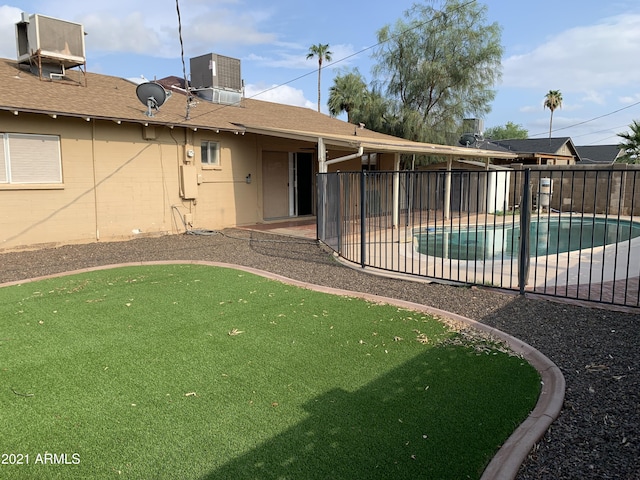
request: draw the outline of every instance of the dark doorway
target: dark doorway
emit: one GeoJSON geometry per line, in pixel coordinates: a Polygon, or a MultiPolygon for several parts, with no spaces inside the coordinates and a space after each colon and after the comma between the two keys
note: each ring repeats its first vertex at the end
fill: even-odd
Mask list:
{"type": "Polygon", "coordinates": [[[313,213],[313,155],[310,153],[296,153],[297,185],[297,216],[312,215],[313,213]]]}

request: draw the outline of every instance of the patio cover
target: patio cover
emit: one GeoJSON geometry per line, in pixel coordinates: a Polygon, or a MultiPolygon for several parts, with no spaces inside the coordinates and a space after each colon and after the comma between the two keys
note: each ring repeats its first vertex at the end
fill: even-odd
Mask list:
{"type": "Polygon", "coordinates": [[[349,136],[344,135],[310,131],[283,129],[260,126],[242,125],[246,132],[310,142],[319,145],[318,158],[319,162],[327,161],[325,151],[319,146],[322,145],[354,150],[354,154],[362,148],[364,153],[385,153],[412,154],[467,158],[475,158],[488,159],[492,158],[509,159],[517,159],[517,154],[510,152],[501,152],[472,148],[416,142],[387,135],[377,134],[367,130],[361,129],[354,125],[354,134],[349,136]]]}

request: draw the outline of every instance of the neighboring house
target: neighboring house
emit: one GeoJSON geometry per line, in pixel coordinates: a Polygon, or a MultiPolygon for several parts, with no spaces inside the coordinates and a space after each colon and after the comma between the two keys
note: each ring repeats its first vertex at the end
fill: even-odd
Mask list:
{"type": "MultiPolygon", "coordinates": [[[[483,148],[489,148],[486,143],[492,144],[500,148],[500,151],[509,151],[517,154],[517,158],[508,163],[521,163],[527,165],[572,165],[580,161],[580,156],[570,137],[558,137],[554,138],[528,139],[485,140],[486,144],[481,144],[483,148]]],[[[495,163],[504,163],[497,160],[495,163]]]]}
{"type": "Polygon", "coordinates": [[[580,164],[610,165],[616,162],[618,158],[624,155],[624,151],[617,145],[595,145],[591,146],[575,146],[580,156],[580,164]]]}
{"type": "MultiPolygon", "coordinates": [[[[422,154],[483,159],[491,154],[483,150],[418,143],[370,131],[308,109],[238,97],[238,101],[229,106],[182,93],[179,86],[156,112],[137,99],[137,85],[124,79],[84,71],[82,58],[60,70],[40,68],[40,62],[53,61],[45,57],[33,57],[21,62],[0,59],[0,244],[0,251],[103,240],[129,239],[136,236],[180,233],[188,229],[212,230],[316,214],[316,173],[334,170],[360,170],[365,162],[370,169],[397,170],[401,154],[422,154]]],[[[501,158],[513,158],[508,152],[501,158]]]]}

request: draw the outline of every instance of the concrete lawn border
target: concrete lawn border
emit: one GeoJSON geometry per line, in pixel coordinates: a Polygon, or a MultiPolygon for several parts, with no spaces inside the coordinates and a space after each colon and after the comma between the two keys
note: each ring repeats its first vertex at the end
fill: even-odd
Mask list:
{"type": "Polygon", "coordinates": [[[380,303],[384,303],[457,321],[506,343],[513,352],[519,355],[535,368],[541,376],[542,390],[534,409],[523,423],[519,425],[501,447],[485,469],[480,480],[514,480],[520,467],[536,443],[540,440],[551,424],[560,414],[564,400],[566,386],[564,377],[560,369],[546,356],[528,344],[499,330],[466,317],[431,307],[411,302],[365,293],[322,286],[296,280],[266,271],[239,265],[217,262],[186,260],[132,262],[106,265],[81,269],[0,284],[0,288],[7,286],[26,284],[41,280],[95,271],[132,266],[190,264],[228,268],[247,272],[295,286],[324,293],[353,297],[380,303]]]}

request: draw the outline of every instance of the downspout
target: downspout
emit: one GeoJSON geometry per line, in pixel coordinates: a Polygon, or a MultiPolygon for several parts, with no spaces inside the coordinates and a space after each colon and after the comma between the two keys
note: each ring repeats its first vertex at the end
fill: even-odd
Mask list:
{"type": "Polygon", "coordinates": [[[91,147],[93,178],[94,207],[95,229],[95,237],[96,241],[100,240],[98,217],[98,201],[97,186],[96,163],[96,150],[95,143],[96,139],[95,128],[95,120],[92,120],[91,125],[92,136],[91,139],[91,147]]]}
{"type": "Polygon", "coordinates": [[[360,146],[357,153],[351,154],[346,156],[340,157],[334,159],[328,160],[324,162],[325,166],[357,158],[362,157],[364,153],[364,147],[360,146]]]}

